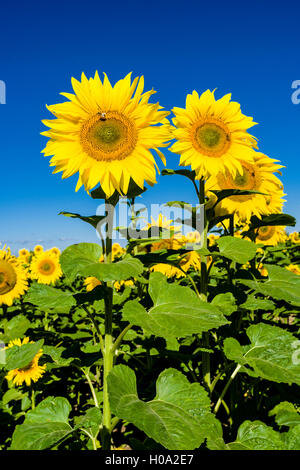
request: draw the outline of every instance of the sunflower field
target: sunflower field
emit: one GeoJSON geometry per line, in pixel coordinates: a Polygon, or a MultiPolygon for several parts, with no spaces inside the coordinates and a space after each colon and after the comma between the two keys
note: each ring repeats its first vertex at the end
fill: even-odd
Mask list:
{"type": "Polygon", "coordinates": [[[80,81],[72,79],[73,93],[61,93],[68,101],[47,107],[55,119],[42,121],[49,129],[42,134],[48,138],[43,154],[51,158],[50,165],[65,178],[78,174],[77,190],[82,186],[94,200],[105,204],[104,215],[84,215],[62,211],[65,217],[80,219],[99,232],[99,243],[81,243],[69,246],[62,252],[56,247],[47,250],[39,245],[13,254],[8,246],[0,246],[0,421],[2,450],[277,450],[300,450],[300,349],[299,326],[300,292],[300,235],[293,228],[296,223],[294,217],[283,212],[285,192],[280,179],[283,164],[258,151],[257,139],[247,132],[255,123],[228,94],[217,100],[213,91],[187,94],[185,109],[173,107],[172,115],[159,104],[149,102],[154,90],[144,92],[144,77],[132,79],[130,74],[112,86],[105,74],[102,82],[97,72],[90,80],[83,73],[80,81]],[[167,162],[162,150],[166,149],[180,156],[179,168],[162,170],[159,180],[177,175],[189,181],[192,196],[199,202],[195,205],[181,199],[178,187],[178,201],[169,201],[164,206],[184,210],[188,215],[180,220],[168,219],[163,213],[147,222],[136,207],[136,198],[142,199],[147,184],[151,186],[157,183],[157,157],[165,166],[175,167],[176,156],[167,162]],[[114,214],[125,200],[130,214],[128,227],[114,225],[114,214]],[[114,233],[122,235],[124,243],[116,241],[114,233]]]}

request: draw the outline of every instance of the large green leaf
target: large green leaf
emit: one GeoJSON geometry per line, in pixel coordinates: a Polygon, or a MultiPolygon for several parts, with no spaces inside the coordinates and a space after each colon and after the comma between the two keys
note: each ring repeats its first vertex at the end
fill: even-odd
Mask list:
{"type": "Polygon", "coordinates": [[[127,255],[122,260],[115,263],[100,263],[99,260],[101,253],[101,249],[99,245],[91,243],[80,243],[82,244],[73,245],[64,250],[61,256],[61,265],[64,272],[69,278],[74,278],[78,275],[85,276],[93,276],[102,281],[115,281],[125,280],[130,278],[139,276],[143,271],[143,264],[139,260],[127,255]]]}
{"type": "Polygon", "coordinates": [[[190,384],[186,377],[176,369],[168,369],[162,372],[158,378],[156,385],[156,395],[154,399],[148,402],[140,400],[137,393],[136,377],[134,373],[128,366],[118,365],[113,368],[108,377],[109,396],[112,412],[117,416],[132,423],[147,434],[151,438],[170,450],[191,450],[199,447],[206,437],[209,437],[214,430],[216,419],[210,410],[210,401],[205,390],[197,383],[190,384]]]}
{"type": "Polygon", "coordinates": [[[250,229],[252,229],[264,226],[284,226],[282,225],[291,226],[295,226],[296,224],[296,219],[292,216],[288,214],[281,213],[277,213],[279,214],[264,215],[259,218],[256,216],[252,216],[251,220],[250,229]]]}
{"type": "Polygon", "coordinates": [[[22,337],[30,326],[30,322],[24,315],[20,314],[18,314],[10,320],[8,322],[4,323],[4,334],[0,335],[0,339],[5,342],[7,342],[14,339],[22,337]]]}
{"type": "Polygon", "coordinates": [[[68,418],[71,408],[68,400],[62,397],[46,397],[35,409],[28,412],[25,417],[24,423],[16,426],[12,439],[11,450],[43,450],[51,447],[73,431],[72,427],[68,424],[68,418]]]}
{"type": "Polygon", "coordinates": [[[68,313],[72,306],[76,305],[76,301],[72,293],[73,292],[65,291],[61,290],[61,289],[42,284],[37,283],[33,283],[24,299],[27,302],[29,302],[37,306],[42,310],[48,311],[50,308],[53,312],[68,313]]]}
{"type": "MultiPolygon", "coordinates": [[[[229,359],[234,360],[240,364],[250,366],[249,374],[252,375],[252,369],[254,374],[261,377],[275,382],[294,383],[300,385],[300,364],[294,360],[295,352],[295,346],[298,342],[296,338],[291,333],[276,326],[272,326],[262,323],[250,326],[247,330],[247,334],[250,340],[250,345],[242,346],[233,338],[226,338],[224,342],[224,352],[229,359]]],[[[241,370],[248,373],[247,366],[241,370]]]]}
{"type": "Polygon", "coordinates": [[[237,308],[234,296],[231,292],[226,292],[228,293],[222,293],[217,295],[212,299],[211,303],[213,306],[217,306],[222,312],[225,315],[230,315],[237,310],[237,308]]]}
{"type": "Polygon", "coordinates": [[[44,340],[40,340],[33,343],[28,343],[21,346],[16,345],[7,349],[6,352],[6,364],[5,366],[7,370],[11,370],[28,366],[31,362],[36,354],[38,353],[41,348],[43,344],[44,340]]]}
{"type": "Polygon", "coordinates": [[[241,264],[244,264],[255,256],[257,249],[257,245],[254,243],[247,240],[242,239],[230,236],[225,236],[218,239],[216,243],[218,244],[221,255],[232,260],[241,264]]]}
{"type": "Polygon", "coordinates": [[[137,300],[130,301],[126,303],[123,309],[123,318],[131,323],[139,326],[151,333],[157,336],[168,337],[181,337],[210,330],[221,326],[228,323],[222,312],[219,308],[199,299],[195,293],[189,288],[167,283],[165,276],[159,273],[154,273],[150,275],[149,293],[153,301],[154,305],[148,312],[145,309],[137,300]]]}
{"type": "Polygon", "coordinates": [[[269,416],[275,416],[276,423],[280,426],[285,426],[292,427],[300,424],[300,411],[298,411],[292,403],[285,401],[275,406],[269,413],[269,416]]]}
{"type": "Polygon", "coordinates": [[[102,252],[100,245],[93,243],[79,243],[68,247],[63,251],[60,257],[60,261],[62,269],[65,275],[73,280],[85,267],[95,263],[98,263],[102,252]]]}
{"type": "Polygon", "coordinates": [[[300,306],[300,276],[282,267],[271,265],[266,265],[268,272],[268,280],[264,281],[257,280],[241,279],[237,281],[249,287],[257,292],[276,299],[283,300],[295,306],[300,306]]]}
{"type": "Polygon", "coordinates": [[[230,450],[284,450],[285,448],[284,444],[281,438],[279,433],[275,431],[270,427],[260,421],[246,421],[239,427],[236,441],[227,444],[227,448],[230,450]]]}

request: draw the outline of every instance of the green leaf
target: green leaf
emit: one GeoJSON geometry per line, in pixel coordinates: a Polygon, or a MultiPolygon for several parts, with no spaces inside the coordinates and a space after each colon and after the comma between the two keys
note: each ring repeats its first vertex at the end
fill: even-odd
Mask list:
{"type": "Polygon", "coordinates": [[[227,448],[230,450],[284,450],[285,447],[280,437],[280,434],[264,423],[260,421],[246,421],[239,427],[236,441],[227,444],[227,448]]]}
{"type": "Polygon", "coordinates": [[[285,438],[286,448],[288,450],[300,450],[300,424],[298,424],[290,429],[286,434],[285,438]]]}
{"type": "Polygon", "coordinates": [[[104,215],[99,216],[95,215],[91,216],[81,216],[80,214],[62,211],[62,212],[59,213],[59,215],[63,215],[67,217],[74,218],[78,218],[83,221],[91,225],[95,228],[97,228],[98,224],[105,219],[106,219],[106,216],[104,215]]]}
{"type": "Polygon", "coordinates": [[[265,194],[257,191],[248,190],[230,189],[225,189],[221,190],[209,190],[217,196],[217,199],[218,203],[222,200],[229,197],[236,196],[250,195],[257,194],[265,194]]]}
{"type": "Polygon", "coordinates": [[[270,300],[256,298],[254,294],[250,294],[252,295],[249,295],[246,301],[238,307],[252,311],[259,310],[266,310],[264,311],[270,310],[274,310],[275,308],[275,304],[270,300]]]}
{"type": "Polygon", "coordinates": [[[128,367],[121,364],[113,368],[108,377],[109,396],[112,412],[117,416],[132,423],[147,434],[147,436],[153,439],[168,449],[175,450],[196,449],[206,438],[212,434],[216,419],[210,410],[210,401],[205,390],[197,383],[190,384],[185,376],[180,372],[174,369],[168,369],[162,372],[158,378],[156,385],[156,397],[147,403],[138,399],[135,373],[128,367]]]}
{"type": "Polygon", "coordinates": [[[60,347],[48,346],[47,345],[43,347],[43,354],[50,356],[53,361],[57,367],[64,367],[68,366],[73,362],[75,358],[73,357],[62,357],[62,354],[66,351],[67,353],[67,350],[62,346],[60,347]]]}
{"type": "Polygon", "coordinates": [[[142,263],[137,259],[129,255],[125,255],[125,256],[122,260],[115,263],[108,264],[102,263],[97,263],[87,266],[80,271],[83,276],[94,276],[98,279],[102,281],[115,281],[126,280],[132,277],[137,277],[142,273],[144,268],[142,263]]]}
{"type": "Polygon", "coordinates": [[[237,308],[234,296],[231,292],[226,292],[228,293],[222,293],[217,295],[212,299],[211,304],[212,305],[217,306],[221,310],[224,315],[230,315],[237,310],[237,308]]]}
{"type": "Polygon", "coordinates": [[[255,256],[257,249],[257,245],[252,242],[238,238],[230,236],[223,236],[216,241],[219,247],[221,255],[232,260],[241,264],[244,264],[255,256]]]}
{"type": "Polygon", "coordinates": [[[68,418],[71,408],[69,401],[62,397],[48,397],[35,408],[27,413],[23,424],[17,425],[12,438],[11,450],[41,450],[50,448],[73,431],[72,427],[68,423],[68,418]]]}
{"type": "Polygon", "coordinates": [[[93,408],[88,409],[86,413],[86,414],[81,416],[76,419],[76,425],[79,427],[86,429],[91,435],[95,437],[98,434],[99,428],[102,422],[102,415],[100,409],[97,407],[91,407],[93,408]]]}
{"type": "Polygon", "coordinates": [[[28,366],[31,362],[36,354],[38,353],[41,348],[43,344],[44,340],[39,340],[38,342],[32,343],[28,343],[21,346],[16,345],[6,350],[6,359],[7,361],[5,366],[7,370],[11,370],[28,366]]]}
{"type": "Polygon", "coordinates": [[[154,275],[155,273],[150,275],[149,293],[153,301],[154,305],[148,312],[145,309],[137,300],[130,301],[126,303],[123,309],[123,318],[131,323],[141,327],[152,334],[166,338],[171,337],[181,337],[210,330],[229,323],[223,315],[219,308],[199,299],[195,293],[189,288],[167,283],[161,281],[162,277],[154,275]]]}
{"type": "Polygon", "coordinates": [[[76,301],[72,293],[68,291],[62,291],[61,289],[38,283],[33,283],[30,288],[24,299],[25,301],[37,306],[42,310],[46,311],[51,310],[54,312],[65,313],[69,313],[72,306],[76,305],[76,301]]]}
{"type": "MultiPolygon", "coordinates": [[[[276,326],[272,326],[262,323],[250,326],[246,331],[251,343],[246,347],[238,346],[237,340],[230,338],[225,340],[225,347],[224,351],[227,357],[241,364],[250,366],[256,375],[268,380],[290,384],[295,383],[300,385],[300,365],[299,361],[295,360],[295,353],[297,353],[295,346],[298,342],[296,338],[291,333],[276,326]]],[[[247,373],[247,367],[242,370],[247,373]]]]}
{"type": "Polygon", "coordinates": [[[2,400],[3,404],[7,404],[11,401],[15,401],[23,399],[26,395],[19,390],[15,388],[11,388],[3,395],[2,400]]]}
{"type": "Polygon", "coordinates": [[[60,259],[62,268],[67,277],[74,278],[78,275],[85,276],[93,276],[102,281],[116,281],[125,280],[130,278],[139,276],[143,271],[143,264],[137,259],[127,255],[120,261],[108,264],[99,262],[102,250],[99,245],[91,243],[80,243],[82,244],[73,245],[67,248],[62,254],[60,259]]]}
{"type": "Polygon", "coordinates": [[[4,335],[1,335],[1,339],[8,342],[9,341],[18,338],[22,337],[30,326],[30,322],[24,315],[20,314],[14,317],[4,325],[4,335]]]}
{"type": "Polygon", "coordinates": [[[101,257],[102,251],[100,245],[93,243],[82,243],[68,246],[62,253],[60,257],[60,261],[62,269],[65,275],[73,280],[85,267],[95,263],[99,263],[100,255],[101,257]]]}
{"type": "Polygon", "coordinates": [[[292,427],[300,424],[300,414],[292,403],[285,401],[275,406],[269,413],[269,416],[275,416],[276,423],[280,426],[285,426],[292,427]]]}
{"type": "Polygon", "coordinates": [[[266,296],[270,296],[276,299],[283,300],[293,305],[300,306],[300,276],[289,271],[285,268],[268,264],[267,267],[269,277],[267,281],[240,279],[237,282],[244,284],[257,292],[265,295],[266,296]]]}
{"type": "Polygon", "coordinates": [[[279,214],[264,215],[260,218],[259,218],[253,215],[251,219],[250,230],[253,229],[265,226],[278,226],[276,225],[283,226],[295,226],[296,224],[296,219],[292,216],[288,214],[279,213],[279,214]]]}
{"type": "Polygon", "coordinates": [[[196,175],[195,171],[193,171],[186,169],[178,170],[168,169],[164,169],[161,171],[161,175],[163,176],[178,175],[187,177],[189,179],[194,182],[195,180],[196,175]]]}

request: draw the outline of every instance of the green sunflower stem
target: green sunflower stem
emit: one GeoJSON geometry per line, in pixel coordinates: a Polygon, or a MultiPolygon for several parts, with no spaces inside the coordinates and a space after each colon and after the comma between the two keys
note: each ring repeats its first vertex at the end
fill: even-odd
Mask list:
{"type": "MultiPolygon", "coordinates": [[[[201,177],[199,187],[199,202],[203,209],[203,229],[201,235],[202,247],[207,249],[207,243],[208,221],[206,216],[205,205],[205,179],[201,177]]],[[[200,294],[202,300],[207,301],[208,272],[207,271],[207,257],[202,255],[201,260],[201,271],[200,294]]],[[[210,360],[210,356],[208,352],[202,352],[202,371],[204,383],[209,392],[211,387],[210,360]]],[[[209,332],[204,332],[202,336],[203,340],[203,347],[209,349],[210,346],[209,341],[209,332]]]]}
{"type": "MultiPolygon", "coordinates": [[[[111,281],[106,283],[105,308],[105,331],[103,357],[103,426],[101,434],[102,446],[103,450],[110,450],[111,446],[111,422],[112,420],[109,399],[107,378],[113,366],[113,362],[114,352],[112,348],[113,344],[112,327],[113,290],[113,283],[111,281]]],[[[111,208],[115,209],[115,204],[109,204],[106,199],[105,206],[107,219],[106,232],[105,257],[105,263],[112,263],[112,242],[113,220],[114,212],[111,208]]]]}

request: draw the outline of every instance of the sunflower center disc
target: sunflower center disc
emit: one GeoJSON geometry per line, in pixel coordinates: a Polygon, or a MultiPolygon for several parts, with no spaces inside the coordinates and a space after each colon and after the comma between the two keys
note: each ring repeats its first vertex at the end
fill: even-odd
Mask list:
{"type": "Polygon", "coordinates": [[[218,157],[226,152],[230,144],[230,136],[228,131],[225,126],[221,123],[215,123],[211,122],[202,124],[196,127],[195,132],[195,138],[193,139],[196,147],[198,150],[206,155],[213,157],[218,157]]]}
{"type": "Polygon", "coordinates": [[[131,153],[135,146],[137,141],[137,133],[134,124],[126,117],[120,113],[111,111],[111,112],[106,113],[104,120],[100,114],[95,115],[84,124],[81,131],[81,143],[86,153],[91,157],[99,161],[103,161],[122,160],[131,153]]]}
{"type": "Polygon", "coordinates": [[[273,233],[274,235],[275,228],[273,227],[263,226],[265,227],[260,227],[258,230],[258,239],[261,240],[267,240],[272,237],[273,233]]]}
{"type": "Polygon", "coordinates": [[[42,274],[46,275],[50,275],[54,272],[55,268],[55,266],[53,262],[49,260],[50,261],[42,261],[39,266],[39,269],[42,274]]]}
{"type": "Polygon", "coordinates": [[[15,271],[12,265],[9,263],[1,259],[0,264],[0,295],[3,295],[9,292],[15,287],[17,280],[17,276],[15,271]]]}

